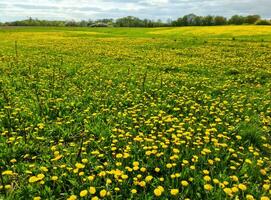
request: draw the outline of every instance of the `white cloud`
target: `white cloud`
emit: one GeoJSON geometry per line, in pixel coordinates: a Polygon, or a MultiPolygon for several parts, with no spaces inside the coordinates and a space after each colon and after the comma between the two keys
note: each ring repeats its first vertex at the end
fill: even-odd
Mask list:
{"type": "Polygon", "coordinates": [[[24,19],[30,16],[35,18],[46,19],[61,19],[65,20],[72,19],[78,20],[91,18],[95,19],[100,18],[116,18],[129,15],[137,16],[143,18],[161,19],[174,18],[185,15],[185,14],[194,13],[200,15],[205,15],[209,14],[214,15],[219,15],[230,16],[234,14],[259,14],[267,18],[271,18],[270,8],[271,4],[271,0],[191,0],[26,0],[22,1],[18,0],[0,0],[0,21],[10,21],[20,19],[24,19]]]}

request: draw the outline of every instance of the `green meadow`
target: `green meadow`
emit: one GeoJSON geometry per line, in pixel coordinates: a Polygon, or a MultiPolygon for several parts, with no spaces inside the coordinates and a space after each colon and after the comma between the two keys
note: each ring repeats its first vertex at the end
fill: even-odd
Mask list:
{"type": "Polygon", "coordinates": [[[90,199],[94,200],[101,199],[192,199],[228,199],[269,200],[271,195],[271,34],[271,26],[216,26],[211,27],[145,28],[58,28],[0,27],[0,199],[57,199],[61,200],[90,199]]]}

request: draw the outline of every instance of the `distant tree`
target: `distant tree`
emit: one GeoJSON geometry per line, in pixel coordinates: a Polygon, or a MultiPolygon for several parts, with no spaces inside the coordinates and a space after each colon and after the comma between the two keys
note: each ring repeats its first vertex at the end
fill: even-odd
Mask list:
{"type": "Polygon", "coordinates": [[[250,24],[254,24],[262,18],[258,15],[249,15],[247,16],[246,16],[244,20],[245,20],[245,23],[250,24]]]}
{"type": "Polygon", "coordinates": [[[225,17],[221,16],[215,16],[214,19],[214,24],[217,25],[223,25],[227,24],[227,19],[225,17]]]}
{"type": "Polygon", "coordinates": [[[190,24],[189,23],[188,16],[186,15],[184,16],[181,18],[180,17],[181,22],[181,26],[189,26],[190,24]]]}
{"type": "Polygon", "coordinates": [[[5,22],[4,24],[0,22],[0,27],[1,25],[10,26],[57,26],[62,27],[60,26],[83,27],[106,27],[110,26],[123,27],[154,27],[177,26],[208,26],[217,25],[234,24],[238,25],[245,24],[270,25],[271,21],[269,20],[262,20],[259,15],[251,15],[245,16],[236,15],[232,16],[229,20],[222,16],[210,16],[212,15],[204,16],[198,16],[194,14],[189,14],[172,21],[170,18],[167,22],[163,22],[162,20],[158,20],[142,19],[132,16],[123,17],[115,20],[109,18],[99,19],[95,21],[91,20],[73,21],[75,20],[66,21],[44,20],[35,19],[31,17],[25,20],[16,21],[10,22],[5,22]]]}
{"type": "Polygon", "coordinates": [[[161,19],[159,19],[155,22],[157,23],[153,23],[155,24],[155,27],[163,27],[164,25],[164,24],[161,19]]]}
{"type": "Polygon", "coordinates": [[[229,21],[229,25],[230,24],[240,25],[245,23],[245,17],[237,15],[235,15],[231,17],[229,21]]]}
{"type": "Polygon", "coordinates": [[[128,17],[125,17],[117,19],[115,24],[117,25],[115,26],[124,27],[138,27],[142,26],[143,28],[144,24],[143,20],[140,20],[139,18],[131,16],[126,16],[128,17]]]}
{"type": "Polygon", "coordinates": [[[214,25],[214,17],[210,15],[203,17],[203,25],[210,26],[214,25]]]}
{"type": "Polygon", "coordinates": [[[99,19],[94,22],[97,23],[101,23],[109,25],[112,25],[113,23],[113,19],[109,19],[105,18],[106,19],[99,19]]]}
{"type": "Polygon", "coordinates": [[[194,18],[193,25],[197,26],[201,26],[203,22],[203,17],[199,16],[197,16],[194,18]]]}
{"type": "Polygon", "coordinates": [[[77,21],[72,20],[71,21],[67,21],[65,25],[65,26],[76,27],[80,25],[76,22],[77,21]]]}
{"type": "Polygon", "coordinates": [[[88,25],[88,21],[83,20],[79,22],[78,25],[78,26],[83,27],[87,27],[88,25]]]}
{"type": "Polygon", "coordinates": [[[90,19],[87,21],[87,26],[92,26],[90,25],[94,24],[94,21],[90,19]]]}
{"type": "Polygon", "coordinates": [[[176,20],[172,22],[172,25],[175,26],[184,26],[183,18],[181,17],[176,20]]]}
{"type": "Polygon", "coordinates": [[[254,24],[259,25],[271,25],[271,20],[269,21],[270,20],[266,20],[260,19],[262,20],[259,20],[254,24]]]}

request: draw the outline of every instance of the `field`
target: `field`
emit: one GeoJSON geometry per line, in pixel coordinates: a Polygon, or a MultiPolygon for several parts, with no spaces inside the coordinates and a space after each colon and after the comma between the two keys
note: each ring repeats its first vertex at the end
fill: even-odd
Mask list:
{"type": "Polygon", "coordinates": [[[7,28],[0,28],[0,195],[0,199],[69,199],[187,199],[249,199],[269,200],[271,192],[271,26],[222,26],[214,27],[159,28],[152,29],[136,28],[7,28]]]}

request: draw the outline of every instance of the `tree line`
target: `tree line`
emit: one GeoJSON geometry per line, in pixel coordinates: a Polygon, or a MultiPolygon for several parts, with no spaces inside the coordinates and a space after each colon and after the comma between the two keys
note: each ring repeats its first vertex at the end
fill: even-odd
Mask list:
{"type": "Polygon", "coordinates": [[[67,21],[41,20],[31,18],[24,20],[1,23],[0,21],[0,26],[53,26],[66,27],[64,26],[73,27],[161,27],[184,26],[207,26],[230,25],[241,25],[246,24],[267,25],[271,25],[271,20],[263,19],[258,15],[249,15],[247,16],[235,15],[229,18],[221,16],[210,16],[212,15],[204,16],[198,16],[194,14],[190,14],[179,18],[175,20],[167,20],[167,23],[160,20],[141,19],[137,17],[129,16],[116,19],[107,19],[91,20],[73,21],[75,20],[67,21]]]}

